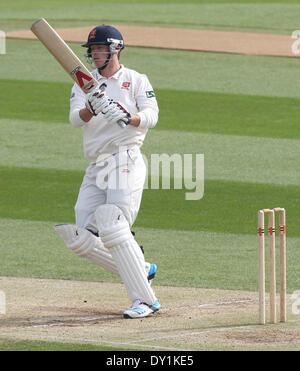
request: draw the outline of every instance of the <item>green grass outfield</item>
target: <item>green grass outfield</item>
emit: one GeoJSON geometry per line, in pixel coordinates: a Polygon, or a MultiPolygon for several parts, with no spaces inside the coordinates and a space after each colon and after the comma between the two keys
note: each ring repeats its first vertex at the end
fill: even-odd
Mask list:
{"type": "Polygon", "coordinates": [[[56,0],[45,0],[41,2],[37,0],[17,0],[12,3],[7,0],[3,0],[0,5],[0,28],[6,31],[27,28],[27,23],[42,17],[46,18],[57,27],[88,25],[101,22],[111,24],[132,24],[148,26],[177,27],[258,32],[290,34],[294,30],[298,29],[299,22],[298,18],[300,3],[296,0],[285,1],[281,0],[217,0],[212,1],[206,0],[189,0],[183,2],[179,0],[157,0],[153,1],[141,0],[120,0],[116,1],[102,0],[86,0],[84,6],[80,0],[66,0],[62,1],[56,0]]]}
{"type": "MultiPolygon", "coordinates": [[[[298,59],[247,56],[132,48],[126,48],[122,54],[122,62],[127,66],[147,73],[156,91],[160,109],[160,119],[156,128],[148,132],[143,151],[148,159],[152,153],[204,154],[205,162],[204,198],[197,201],[185,201],[185,190],[145,190],[140,213],[135,226],[138,242],[144,245],[147,259],[156,262],[160,269],[155,285],[184,286],[256,291],[257,287],[257,212],[259,208],[281,206],[287,209],[288,259],[288,293],[299,289],[300,195],[300,100],[300,68],[298,59]]],[[[56,223],[74,223],[73,209],[87,162],[83,157],[81,131],[71,127],[68,121],[68,105],[72,81],[41,44],[35,41],[7,40],[7,55],[0,55],[0,223],[0,275],[7,276],[68,279],[109,282],[119,282],[118,278],[71,254],[51,228],[56,223]]],[[[130,24],[290,33],[297,27],[300,2],[235,1],[229,6],[225,1],[153,2],[118,1],[119,12],[111,11],[114,5],[107,1],[88,1],[91,8],[82,10],[82,3],[78,1],[19,1],[12,2],[2,1],[0,5],[0,30],[29,29],[33,20],[42,16],[54,21],[55,26],[77,26],[97,23],[98,17],[89,18],[89,14],[103,14],[103,22],[125,23],[130,13],[130,24]]],[[[28,342],[10,343],[0,345],[0,350],[45,349],[44,343],[28,342]]],[[[77,346],[46,343],[46,349],[94,350],[92,346],[77,346]]],[[[79,56],[85,51],[77,44],[69,44],[79,56]]]]}

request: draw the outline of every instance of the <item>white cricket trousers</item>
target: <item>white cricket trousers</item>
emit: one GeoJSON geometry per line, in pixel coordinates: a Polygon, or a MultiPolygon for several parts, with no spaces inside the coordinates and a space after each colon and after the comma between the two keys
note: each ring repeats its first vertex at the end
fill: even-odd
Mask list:
{"type": "Polygon", "coordinates": [[[90,165],[86,170],[80,189],[75,207],[76,224],[81,227],[88,229],[94,232],[98,232],[94,212],[100,205],[107,204],[113,204],[119,207],[123,212],[131,228],[137,216],[140,206],[146,174],[146,167],[141,153],[138,147],[123,151],[113,155],[100,155],[96,163],[90,165]]]}

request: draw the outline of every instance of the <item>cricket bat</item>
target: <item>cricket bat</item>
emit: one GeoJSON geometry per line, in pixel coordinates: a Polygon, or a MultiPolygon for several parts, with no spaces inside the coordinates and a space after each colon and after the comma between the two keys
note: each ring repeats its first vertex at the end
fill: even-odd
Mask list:
{"type": "Polygon", "coordinates": [[[90,72],[65,42],[44,18],[42,18],[32,23],[31,30],[44,45],[55,58],[58,62],[78,85],[82,90],[86,94],[92,91],[100,85],[90,72]]]}
{"type": "MultiPolygon", "coordinates": [[[[66,43],[45,19],[42,18],[32,23],[31,30],[44,45],[55,58],[58,62],[78,85],[84,93],[88,93],[99,87],[99,83],[66,43]]],[[[123,128],[126,127],[126,123],[120,119],[118,122],[119,126],[123,128]]],[[[102,84],[100,88],[102,90],[106,89],[102,86],[102,84]]]]}

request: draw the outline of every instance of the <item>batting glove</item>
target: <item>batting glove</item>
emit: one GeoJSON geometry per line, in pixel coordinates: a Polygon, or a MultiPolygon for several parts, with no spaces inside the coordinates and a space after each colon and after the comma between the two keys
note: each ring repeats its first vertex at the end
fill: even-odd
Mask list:
{"type": "Polygon", "coordinates": [[[131,118],[131,114],[118,102],[112,102],[112,103],[104,107],[102,111],[108,121],[113,123],[117,123],[122,127],[124,127],[130,123],[131,118]]]}
{"type": "Polygon", "coordinates": [[[88,94],[86,102],[86,108],[95,116],[97,115],[113,102],[112,100],[108,98],[105,92],[98,90],[89,94],[88,94]]]}

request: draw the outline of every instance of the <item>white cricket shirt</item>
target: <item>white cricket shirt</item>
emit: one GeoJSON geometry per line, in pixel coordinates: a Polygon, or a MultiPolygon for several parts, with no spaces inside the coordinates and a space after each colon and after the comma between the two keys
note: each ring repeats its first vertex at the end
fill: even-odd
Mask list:
{"type": "Polygon", "coordinates": [[[131,113],[139,115],[141,120],[139,127],[128,125],[124,128],[115,123],[109,123],[101,112],[87,123],[82,120],[79,115],[79,111],[85,107],[86,96],[76,84],[73,85],[70,101],[70,122],[75,127],[81,127],[83,132],[83,142],[85,157],[94,163],[100,154],[113,154],[119,152],[119,147],[123,147],[132,148],[137,146],[141,148],[148,129],[154,127],[158,120],[158,114],[159,110],[153,89],[146,75],[136,72],[121,65],[121,69],[109,78],[103,77],[96,68],[92,73],[100,84],[105,83],[107,96],[115,101],[119,102],[131,113]]]}

